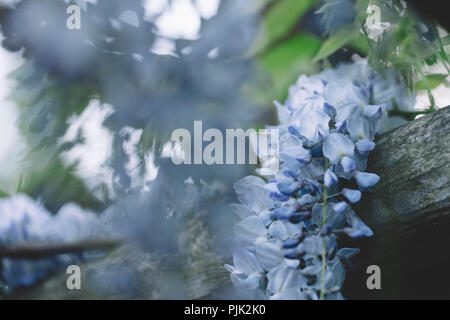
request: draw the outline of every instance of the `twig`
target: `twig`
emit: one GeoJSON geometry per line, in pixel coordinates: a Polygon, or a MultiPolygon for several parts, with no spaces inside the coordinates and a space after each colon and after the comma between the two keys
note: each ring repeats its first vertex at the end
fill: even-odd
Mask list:
{"type": "Polygon", "coordinates": [[[399,116],[403,118],[408,121],[410,121],[414,120],[417,115],[426,114],[427,114],[432,112],[436,110],[430,107],[429,109],[418,111],[409,111],[401,110],[397,108],[392,109],[394,110],[389,110],[388,113],[389,116],[399,116]]]}
{"type": "Polygon", "coordinates": [[[105,251],[117,248],[121,243],[117,240],[85,240],[85,241],[57,244],[28,244],[15,247],[0,247],[0,258],[23,259],[28,259],[32,260],[37,259],[41,259],[60,254],[77,253],[87,251],[91,251],[100,250],[105,251]]]}

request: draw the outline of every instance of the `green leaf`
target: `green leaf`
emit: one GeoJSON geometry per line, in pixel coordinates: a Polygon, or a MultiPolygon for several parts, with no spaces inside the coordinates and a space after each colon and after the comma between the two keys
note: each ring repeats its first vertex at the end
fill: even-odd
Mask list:
{"type": "Polygon", "coordinates": [[[271,71],[276,73],[280,73],[284,72],[294,64],[299,62],[308,63],[311,58],[316,54],[321,44],[321,40],[312,35],[306,34],[298,34],[285,41],[266,53],[261,57],[261,61],[264,66],[271,71]]]}
{"type": "Polygon", "coordinates": [[[354,39],[350,41],[348,45],[350,46],[361,54],[365,55],[366,57],[369,53],[370,47],[370,42],[373,41],[362,34],[358,34],[358,36],[354,39]]]}
{"type": "Polygon", "coordinates": [[[0,190],[0,198],[5,198],[9,197],[9,194],[5,192],[2,190],[0,190]]]}
{"type": "Polygon", "coordinates": [[[448,36],[444,36],[442,39],[441,37],[441,40],[443,46],[450,45],[450,35],[446,35],[448,36]]]}
{"type": "Polygon", "coordinates": [[[432,65],[436,63],[437,61],[437,55],[435,54],[433,54],[423,60],[425,61],[427,65],[432,65]]]}
{"type": "Polygon", "coordinates": [[[302,73],[309,73],[315,71],[315,65],[310,62],[321,46],[322,41],[318,38],[312,35],[306,34],[297,34],[267,52],[262,56],[260,61],[262,66],[271,74],[271,87],[264,90],[266,95],[270,95],[267,98],[271,100],[275,98],[282,100],[287,93],[287,89],[296,79],[302,73]]]}
{"type": "Polygon", "coordinates": [[[357,29],[353,27],[347,27],[340,30],[326,40],[321,47],[319,51],[314,58],[313,63],[318,61],[326,58],[350,42],[354,40],[358,37],[359,33],[357,29]]]}
{"type": "Polygon", "coordinates": [[[17,188],[17,193],[20,193],[22,191],[23,185],[23,174],[20,174],[19,180],[17,188]]]}
{"type": "Polygon", "coordinates": [[[277,0],[270,8],[263,19],[256,42],[250,52],[253,54],[259,53],[278,40],[289,33],[293,29],[300,19],[314,4],[314,0],[277,0]]]}
{"type": "Polygon", "coordinates": [[[433,89],[435,88],[445,81],[447,77],[447,74],[429,74],[431,75],[426,75],[424,79],[422,79],[416,83],[416,89],[419,90],[427,90],[428,88],[433,89]],[[428,81],[428,86],[427,84],[428,81]]]}

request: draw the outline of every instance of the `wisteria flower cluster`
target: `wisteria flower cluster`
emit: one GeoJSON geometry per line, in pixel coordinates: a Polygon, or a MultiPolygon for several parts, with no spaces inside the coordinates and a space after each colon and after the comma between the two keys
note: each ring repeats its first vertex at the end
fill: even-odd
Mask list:
{"type": "Polygon", "coordinates": [[[373,236],[373,231],[352,211],[352,204],[361,200],[362,192],[370,190],[380,179],[376,174],[365,172],[368,155],[375,147],[374,139],[377,134],[396,125],[387,121],[387,111],[392,108],[408,109],[413,103],[413,99],[396,79],[395,72],[382,75],[374,73],[363,59],[354,63],[343,64],[338,67],[310,77],[302,75],[290,89],[285,105],[275,102],[279,119],[279,152],[280,168],[273,172],[264,162],[257,173],[267,176],[268,182],[257,176],[247,176],[234,185],[240,204],[233,204],[233,209],[242,220],[235,225],[235,234],[240,248],[233,253],[234,266],[226,265],[234,284],[248,290],[261,290],[269,299],[342,299],[341,289],[351,257],[358,253],[360,249],[338,248],[337,238],[344,235],[354,238],[373,236]]]}
{"type": "MultiPolygon", "coordinates": [[[[97,216],[72,203],[65,204],[54,217],[38,202],[23,194],[18,194],[11,197],[0,200],[0,247],[11,248],[27,245],[58,243],[66,243],[92,237],[99,224],[97,216]]],[[[10,292],[20,287],[29,286],[61,267],[75,263],[83,258],[83,254],[79,255],[71,254],[62,254],[46,259],[31,260],[23,259],[12,259],[0,256],[0,286],[5,292],[10,292]]]]}

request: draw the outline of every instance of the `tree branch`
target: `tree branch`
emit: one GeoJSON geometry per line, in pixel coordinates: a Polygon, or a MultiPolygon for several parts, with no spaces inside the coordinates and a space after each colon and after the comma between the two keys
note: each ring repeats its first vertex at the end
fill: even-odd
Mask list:
{"type": "Polygon", "coordinates": [[[116,240],[85,240],[87,241],[82,241],[70,243],[40,244],[30,244],[13,247],[0,247],[0,258],[25,259],[41,259],[60,254],[77,253],[86,251],[107,250],[111,250],[116,248],[119,246],[120,242],[116,240]]]}
{"type": "Polygon", "coordinates": [[[357,243],[348,242],[344,245],[361,248],[361,254],[354,259],[356,270],[349,274],[345,286],[344,295],[349,298],[390,298],[395,299],[416,298],[450,298],[450,276],[448,270],[450,266],[450,256],[447,245],[450,241],[450,106],[421,117],[379,137],[376,141],[377,145],[374,152],[370,154],[367,172],[377,173],[382,178],[370,193],[364,194],[362,202],[354,209],[368,225],[374,230],[375,236],[370,239],[362,240],[357,243]],[[366,268],[372,264],[380,265],[382,273],[382,290],[368,291],[366,284],[367,277],[366,268]]]}

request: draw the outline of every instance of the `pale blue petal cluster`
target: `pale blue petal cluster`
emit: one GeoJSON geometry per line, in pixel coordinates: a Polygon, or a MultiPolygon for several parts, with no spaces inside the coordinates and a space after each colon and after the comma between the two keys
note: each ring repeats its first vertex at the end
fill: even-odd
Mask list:
{"type": "MultiPolygon", "coordinates": [[[[99,226],[99,220],[94,214],[72,203],[66,204],[58,211],[57,215],[52,215],[43,206],[26,195],[20,194],[0,200],[0,247],[13,248],[25,245],[29,245],[73,242],[86,238],[91,238],[99,226]]],[[[13,290],[19,287],[29,286],[61,267],[77,262],[81,255],[64,254],[45,259],[31,260],[0,257],[0,282],[2,289],[13,290]]]]}
{"type": "Polygon", "coordinates": [[[375,148],[374,138],[379,133],[393,128],[386,114],[392,108],[408,109],[413,105],[414,97],[409,96],[393,72],[380,75],[372,71],[364,59],[354,63],[346,64],[310,77],[300,76],[296,84],[291,86],[286,104],[275,103],[278,112],[280,136],[280,169],[274,174],[267,176],[267,181],[255,176],[247,176],[234,185],[240,203],[233,206],[241,221],[235,225],[235,235],[239,244],[234,256],[234,266],[227,266],[234,284],[249,289],[262,290],[269,299],[318,299],[322,291],[327,299],[342,299],[341,290],[350,258],[357,253],[358,249],[338,248],[337,239],[344,235],[354,238],[373,236],[373,231],[352,211],[352,204],[360,201],[363,192],[370,190],[380,179],[376,174],[365,172],[368,154],[375,148]],[[324,251],[326,266],[321,265],[324,251]]]}

